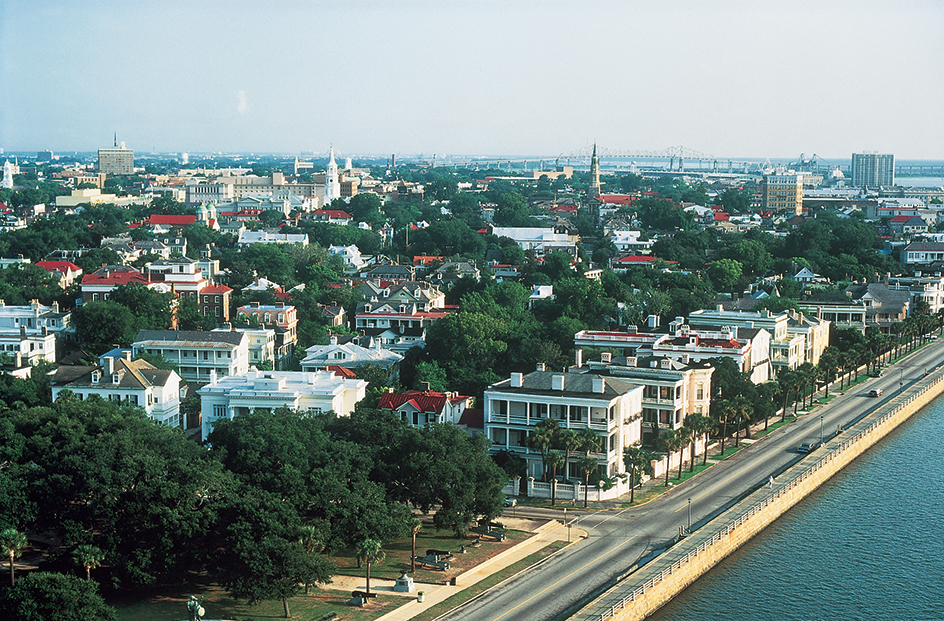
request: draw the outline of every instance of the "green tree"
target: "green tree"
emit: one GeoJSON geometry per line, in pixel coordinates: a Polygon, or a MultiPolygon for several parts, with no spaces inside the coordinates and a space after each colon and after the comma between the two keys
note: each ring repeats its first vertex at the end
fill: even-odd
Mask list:
{"type": "Polygon", "coordinates": [[[546,462],[551,471],[552,506],[556,505],[556,475],[557,469],[564,465],[564,455],[557,451],[552,449],[547,452],[546,462]]]}
{"type": "MultiPolygon", "coordinates": [[[[714,426],[714,422],[711,417],[700,413],[695,413],[689,415],[686,419],[686,425],[691,428],[695,437],[703,437],[704,441],[703,450],[703,466],[707,461],[709,435],[714,426]]],[[[694,449],[693,451],[691,465],[692,471],[695,460],[694,449]]]]}
{"type": "Polygon", "coordinates": [[[530,449],[538,451],[541,455],[542,467],[542,479],[548,483],[548,455],[551,447],[554,442],[556,434],[559,428],[559,424],[557,420],[548,417],[539,421],[536,424],[533,432],[528,435],[527,442],[530,449]]]}
{"type": "Polygon", "coordinates": [[[359,567],[362,562],[366,563],[366,593],[370,594],[370,572],[372,564],[382,562],[385,558],[385,553],[382,549],[382,542],[371,539],[366,539],[357,544],[355,551],[359,567]]]}
{"type": "Polygon", "coordinates": [[[286,540],[274,535],[267,535],[258,541],[242,537],[231,542],[231,549],[225,557],[226,563],[220,567],[219,581],[233,598],[246,600],[251,604],[265,600],[278,599],[282,601],[285,619],[291,617],[289,599],[299,593],[302,584],[329,583],[335,570],[334,564],[321,556],[308,554],[298,540],[286,540]]]}
{"type": "Polygon", "coordinates": [[[23,550],[28,544],[25,534],[13,528],[7,528],[0,532],[0,550],[4,555],[8,556],[11,582],[11,586],[15,586],[15,576],[14,561],[21,556],[23,550]]]}
{"type": "Polygon", "coordinates": [[[588,508],[588,495],[590,475],[597,471],[599,467],[599,464],[596,458],[588,454],[581,457],[578,461],[578,466],[584,475],[584,489],[585,493],[584,502],[584,508],[588,508]]]}
{"type": "Polygon", "coordinates": [[[653,473],[652,460],[654,455],[637,443],[623,449],[623,460],[625,469],[629,472],[630,490],[630,504],[634,503],[634,493],[636,487],[640,481],[643,474],[647,474],[651,476],[653,473]]]}
{"type": "Polygon", "coordinates": [[[75,576],[46,572],[33,572],[23,577],[13,588],[7,590],[0,600],[0,608],[6,611],[5,616],[18,621],[48,621],[54,619],[74,621],[116,621],[116,611],[108,605],[98,592],[96,583],[89,581],[84,581],[75,576]]]}
{"type": "Polygon", "coordinates": [[[682,446],[680,436],[676,430],[669,428],[664,428],[655,442],[658,450],[666,453],[665,486],[668,486],[669,479],[671,455],[678,450],[682,446]]]}
{"type": "Polygon", "coordinates": [[[79,338],[95,353],[104,353],[116,345],[123,346],[129,346],[133,341],[136,335],[137,322],[131,310],[122,304],[109,300],[88,302],[78,307],[73,311],[72,318],[77,330],[79,338]]]}
{"type": "Polygon", "coordinates": [[[410,529],[411,539],[411,574],[415,575],[416,545],[416,539],[418,534],[422,528],[422,521],[414,516],[411,515],[408,521],[408,525],[410,529]]]}
{"type": "Polygon", "coordinates": [[[85,569],[86,575],[86,579],[90,581],[90,574],[91,570],[100,567],[104,558],[104,554],[101,549],[93,545],[87,544],[83,544],[76,547],[73,553],[73,557],[78,564],[85,569]]]}
{"type": "Polygon", "coordinates": [[[730,291],[737,283],[740,279],[743,271],[742,265],[739,261],[732,259],[719,259],[708,264],[708,275],[718,291],[730,291]]]}

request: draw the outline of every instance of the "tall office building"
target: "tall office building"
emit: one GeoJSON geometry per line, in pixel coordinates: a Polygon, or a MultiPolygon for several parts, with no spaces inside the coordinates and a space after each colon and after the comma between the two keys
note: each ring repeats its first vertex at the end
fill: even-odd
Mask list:
{"type": "Polygon", "coordinates": [[[98,149],[98,169],[100,173],[119,175],[131,175],[134,171],[134,154],[133,150],[125,148],[125,144],[123,141],[119,146],[116,139],[113,148],[98,149]]]}
{"type": "Polygon", "coordinates": [[[762,184],[763,194],[763,206],[764,210],[777,213],[787,213],[791,215],[802,215],[803,187],[803,174],[772,174],[765,176],[762,184]]]}
{"type": "Polygon", "coordinates": [[[882,186],[888,187],[895,185],[894,176],[894,154],[862,153],[853,153],[852,158],[852,186],[857,187],[869,187],[876,188],[882,186]]]}

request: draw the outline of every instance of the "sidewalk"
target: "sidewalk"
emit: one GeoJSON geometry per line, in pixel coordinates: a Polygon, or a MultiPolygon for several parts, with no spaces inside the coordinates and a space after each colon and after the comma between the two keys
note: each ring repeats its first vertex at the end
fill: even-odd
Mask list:
{"type": "MultiPolygon", "coordinates": [[[[560,521],[551,520],[534,529],[534,535],[526,540],[508,549],[466,572],[457,576],[455,586],[442,584],[416,583],[413,593],[398,593],[393,591],[395,580],[371,578],[371,591],[402,598],[405,603],[392,611],[380,617],[376,621],[404,621],[444,601],[454,595],[505,568],[537,552],[551,543],[567,538],[567,530],[560,521]],[[418,591],[424,591],[425,599],[422,604],[417,601],[418,591]]],[[[324,589],[345,591],[366,590],[366,581],[364,577],[346,576],[335,576],[331,584],[320,587],[324,589]]],[[[502,517],[502,521],[509,528],[516,529],[523,525],[514,522],[528,523],[525,525],[533,528],[533,522],[528,520],[515,520],[502,517]]],[[[571,539],[575,541],[587,534],[576,528],[571,534],[571,539]]]]}

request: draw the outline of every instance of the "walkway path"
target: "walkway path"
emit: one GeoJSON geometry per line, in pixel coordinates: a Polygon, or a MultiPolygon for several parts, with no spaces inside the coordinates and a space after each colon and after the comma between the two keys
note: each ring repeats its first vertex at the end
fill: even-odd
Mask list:
{"type": "MultiPolygon", "coordinates": [[[[534,521],[502,517],[502,521],[507,528],[521,530],[533,530],[535,535],[493,557],[464,573],[457,576],[454,585],[423,583],[416,583],[414,593],[398,593],[393,591],[395,580],[371,578],[371,591],[402,597],[407,603],[380,617],[376,621],[404,621],[444,601],[450,597],[517,562],[539,551],[550,544],[567,538],[567,530],[560,521],[552,520],[541,524],[534,521]],[[423,590],[425,598],[423,603],[418,602],[416,593],[423,590]]],[[[366,590],[365,577],[345,576],[335,576],[331,584],[321,587],[325,589],[347,591],[366,590]]],[[[571,535],[577,540],[586,533],[579,530],[571,535]]]]}

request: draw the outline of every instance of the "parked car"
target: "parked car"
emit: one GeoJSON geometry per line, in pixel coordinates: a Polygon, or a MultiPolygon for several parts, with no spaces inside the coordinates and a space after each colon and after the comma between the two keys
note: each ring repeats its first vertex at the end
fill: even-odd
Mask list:
{"type": "Polygon", "coordinates": [[[804,454],[809,453],[817,449],[821,444],[819,440],[813,439],[808,439],[802,443],[798,446],[797,451],[804,454]]]}
{"type": "Polygon", "coordinates": [[[870,374],[871,377],[881,377],[883,373],[883,369],[881,368],[875,368],[870,374]]]}

